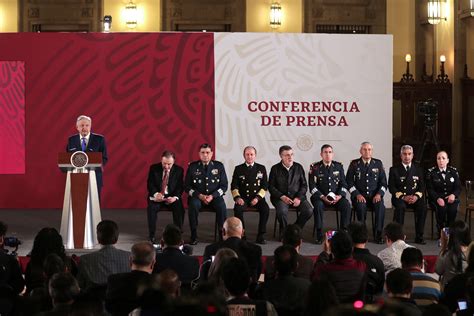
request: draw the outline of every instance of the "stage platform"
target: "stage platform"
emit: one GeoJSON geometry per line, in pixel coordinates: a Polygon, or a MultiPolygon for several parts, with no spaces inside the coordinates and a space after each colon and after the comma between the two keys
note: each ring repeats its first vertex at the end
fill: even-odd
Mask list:
{"type": "MultiPolygon", "coordinates": [[[[5,222],[10,226],[6,235],[18,237],[23,243],[18,250],[18,254],[23,256],[28,254],[31,250],[36,233],[43,227],[56,227],[59,231],[61,216],[61,209],[1,209],[0,214],[0,220],[5,222]]],[[[147,239],[147,233],[146,210],[132,209],[104,209],[102,213],[102,219],[111,219],[118,223],[120,231],[119,239],[117,247],[126,250],[130,250],[132,243],[147,239]]],[[[201,256],[206,245],[213,242],[214,236],[214,213],[205,212],[200,214],[199,219],[198,234],[200,243],[194,247],[193,255],[201,256]]],[[[312,217],[304,228],[304,243],[301,250],[302,255],[317,256],[322,250],[322,246],[314,244],[314,239],[312,235],[314,221],[312,217]]],[[[431,211],[428,211],[425,228],[426,245],[416,245],[426,255],[437,255],[439,251],[437,240],[431,240],[431,211]]],[[[263,255],[272,255],[274,250],[280,243],[273,235],[273,226],[276,213],[271,209],[267,226],[266,245],[262,245],[263,255]]],[[[246,233],[250,241],[255,241],[258,222],[258,213],[245,213],[246,233]]],[[[405,219],[405,231],[408,243],[412,244],[414,239],[414,223],[413,212],[408,212],[405,219]]],[[[158,214],[157,232],[161,232],[165,225],[172,222],[171,212],[162,212],[158,214]]],[[[334,229],[336,225],[335,212],[326,212],[325,217],[326,229],[334,229]]],[[[370,242],[366,245],[372,253],[376,253],[386,246],[370,242]]],[[[185,242],[189,241],[190,235],[189,225],[186,212],[184,228],[184,238],[185,242]]],[[[385,222],[390,222],[393,216],[392,210],[387,208],[385,222]]],[[[295,221],[295,214],[290,213],[289,222],[295,221]]],[[[71,252],[80,255],[83,251],[75,250],[71,252]]],[[[370,214],[368,214],[368,223],[370,231],[370,214]]],[[[229,209],[228,216],[232,216],[233,212],[229,209]]],[[[458,214],[458,218],[463,218],[464,214],[458,214]]]]}

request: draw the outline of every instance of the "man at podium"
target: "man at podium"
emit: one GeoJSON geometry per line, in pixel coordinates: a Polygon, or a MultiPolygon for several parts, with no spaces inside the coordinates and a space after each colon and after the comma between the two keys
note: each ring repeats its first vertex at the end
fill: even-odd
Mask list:
{"type": "MultiPolygon", "coordinates": [[[[76,127],[79,133],[75,135],[69,137],[66,149],[67,152],[74,152],[78,151],[89,152],[102,152],[102,165],[104,166],[107,162],[108,158],[107,153],[106,144],[104,136],[97,134],[91,132],[91,118],[84,115],[80,115],[76,121],[76,127]]],[[[97,169],[96,174],[97,185],[99,200],[101,193],[101,189],[103,185],[102,174],[102,169],[97,169]]]]}

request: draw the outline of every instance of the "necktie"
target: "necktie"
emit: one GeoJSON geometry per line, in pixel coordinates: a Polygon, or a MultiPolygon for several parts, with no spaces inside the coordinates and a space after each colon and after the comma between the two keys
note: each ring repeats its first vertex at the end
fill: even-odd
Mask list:
{"type": "Polygon", "coordinates": [[[208,171],[208,164],[205,164],[204,167],[204,171],[206,175],[208,171]]]}
{"type": "Polygon", "coordinates": [[[368,162],[365,162],[365,168],[368,168],[369,164],[368,162]]]}
{"type": "Polygon", "coordinates": [[[410,170],[410,166],[406,166],[406,171],[408,174],[410,170]]]}
{"type": "Polygon", "coordinates": [[[84,137],[82,137],[81,145],[82,149],[82,151],[86,151],[86,138],[84,137]]]}
{"type": "Polygon", "coordinates": [[[446,175],[446,170],[442,170],[441,173],[444,175],[446,175]]]}
{"type": "Polygon", "coordinates": [[[169,172],[170,171],[166,170],[165,171],[162,183],[161,192],[160,192],[163,196],[165,193],[168,182],[169,176],[169,172]]]}

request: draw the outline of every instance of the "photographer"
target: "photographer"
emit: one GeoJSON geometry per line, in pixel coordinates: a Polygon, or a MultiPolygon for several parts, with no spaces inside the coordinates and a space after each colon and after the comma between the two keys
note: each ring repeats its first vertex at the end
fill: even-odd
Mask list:
{"type": "Polygon", "coordinates": [[[154,268],[153,273],[159,273],[166,269],[171,269],[177,273],[184,289],[189,288],[191,281],[198,277],[199,267],[199,262],[197,259],[186,254],[181,250],[183,243],[182,235],[180,230],[175,224],[170,224],[165,227],[161,241],[162,253],[157,253],[156,258],[156,262],[154,268]]]}
{"type": "Polygon", "coordinates": [[[7,287],[11,289],[14,294],[18,294],[22,292],[24,288],[25,283],[22,275],[19,263],[16,257],[11,255],[8,255],[6,250],[4,250],[5,242],[5,237],[7,230],[7,225],[0,221],[0,287],[4,288],[7,287]]]}

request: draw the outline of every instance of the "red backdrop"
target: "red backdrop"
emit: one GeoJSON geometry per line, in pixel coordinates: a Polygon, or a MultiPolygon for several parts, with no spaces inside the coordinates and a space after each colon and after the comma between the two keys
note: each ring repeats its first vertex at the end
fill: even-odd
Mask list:
{"type": "MultiPolygon", "coordinates": [[[[146,181],[149,165],[160,160],[160,154],[165,148],[177,152],[177,163],[186,168],[187,163],[198,158],[198,145],[203,142],[214,144],[214,72],[213,33],[157,33],[115,34],[20,33],[16,34],[0,34],[0,61],[25,61],[26,173],[17,175],[0,174],[0,208],[62,208],[65,177],[57,168],[57,152],[65,150],[67,137],[75,133],[75,119],[81,114],[92,116],[92,131],[105,135],[108,147],[109,161],[104,171],[103,208],[141,208],[146,206],[146,181]]],[[[0,87],[1,95],[6,90],[0,87]]]]}

